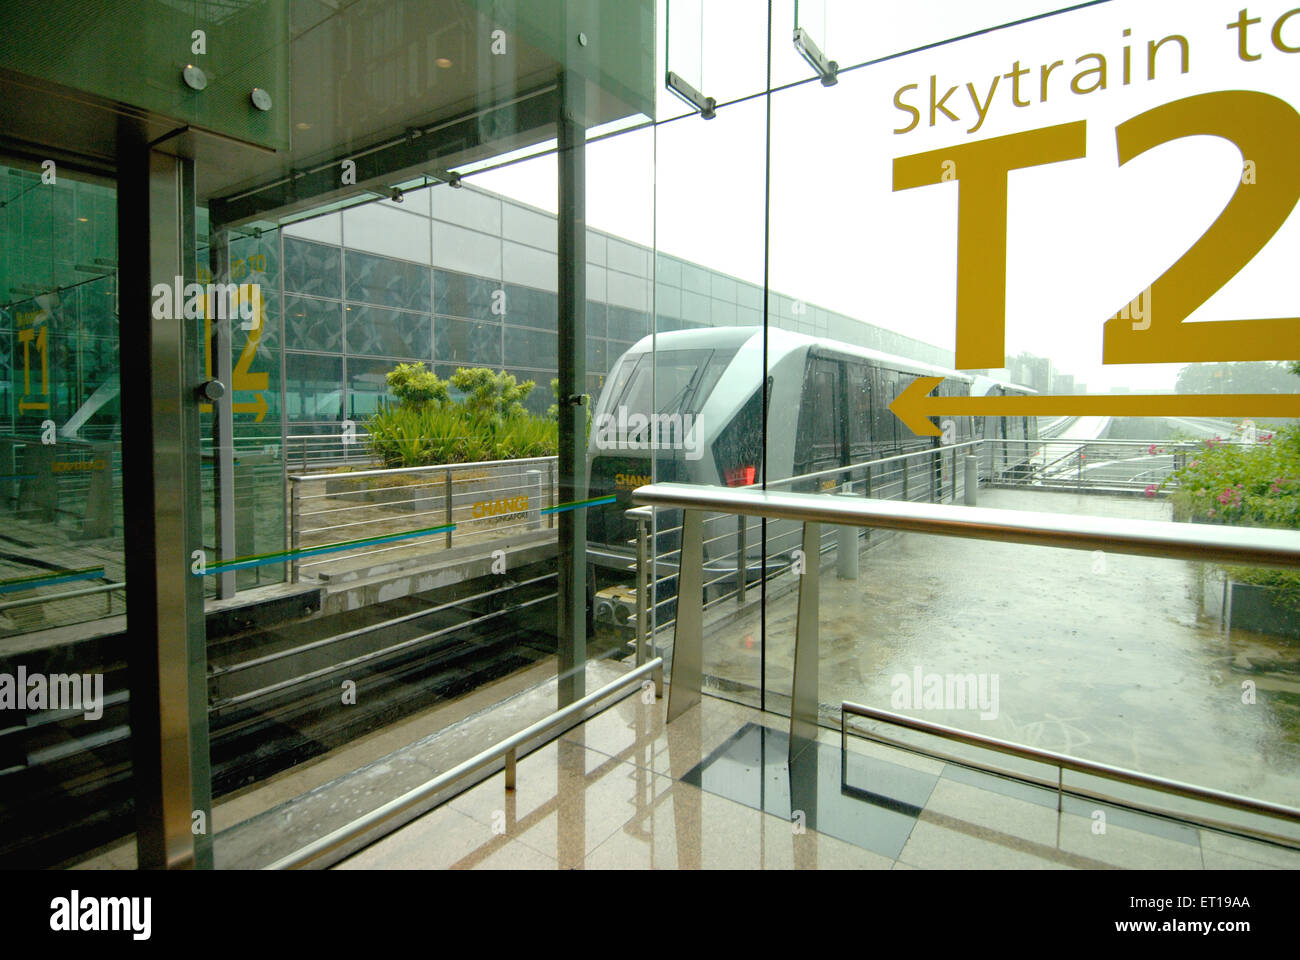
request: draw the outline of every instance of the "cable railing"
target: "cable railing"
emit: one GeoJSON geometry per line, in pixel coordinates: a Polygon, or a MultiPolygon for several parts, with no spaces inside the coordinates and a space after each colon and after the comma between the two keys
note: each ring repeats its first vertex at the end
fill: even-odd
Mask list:
{"type": "MultiPolygon", "coordinates": [[[[790,709],[790,756],[815,740],[822,719],[819,692],[819,594],[820,566],[817,557],[823,523],[840,528],[860,527],[977,540],[1238,565],[1300,569],[1300,533],[1288,530],[1229,527],[935,504],[662,482],[633,489],[632,501],[642,507],[682,510],[672,667],[667,718],[671,722],[701,700],[703,686],[704,582],[704,516],[718,514],[796,522],[801,527],[803,548],[810,560],[799,579],[790,709]]],[[[1247,812],[1291,817],[1295,810],[1191,787],[1199,798],[1232,805],[1247,812]]],[[[1147,786],[1172,792],[1169,782],[1139,774],[1147,786]]],[[[1049,761],[1065,768],[1085,762],[1055,754],[1049,761]]],[[[1188,814],[1168,814],[1188,820],[1188,814]]]]}
{"type": "Polygon", "coordinates": [[[291,582],[367,563],[426,560],[432,548],[450,549],[456,544],[483,543],[526,531],[537,531],[554,526],[553,514],[542,513],[556,504],[558,482],[556,456],[345,472],[289,475],[291,582]]]}

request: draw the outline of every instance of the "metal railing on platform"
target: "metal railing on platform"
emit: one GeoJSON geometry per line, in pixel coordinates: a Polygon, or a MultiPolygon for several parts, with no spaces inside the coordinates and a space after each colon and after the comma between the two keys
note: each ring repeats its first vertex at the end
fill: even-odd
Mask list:
{"type": "MultiPolygon", "coordinates": [[[[662,698],[663,682],[663,660],[656,657],[622,676],[510,736],[421,785],[403,794],[304,847],[269,864],[265,869],[287,869],[304,867],[339,851],[346,846],[436,796],[447,787],[498,761],[504,761],[505,789],[512,792],[516,787],[519,752],[531,741],[544,735],[601,700],[647,677],[652,678],[656,699],[662,698]]],[[[392,824],[388,830],[396,829],[401,824],[392,824]]],[[[612,706],[613,701],[600,709],[612,706]]]]}
{"type": "Polygon", "coordinates": [[[291,582],[299,582],[303,573],[361,557],[392,559],[410,554],[412,546],[426,549],[439,543],[448,549],[468,536],[481,540],[554,526],[553,515],[542,512],[556,505],[557,483],[556,456],[345,472],[289,475],[291,582]],[[354,549],[326,553],[311,559],[298,559],[297,552],[329,545],[334,547],[354,543],[354,549]]]}
{"type": "MultiPolygon", "coordinates": [[[[672,670],[667,718],[670,722],[700,701],[703,683],[704,519],[705,513],[801,522],[803,548],[808,561],[799,579],[790,714],[790,756],[815,740],[820,720],[818,635],[819,631],[820,530],[822,523],[843,527],[866,527],[961,538],[1196,561],[1300,569],[1300,533],[1288,530],[1224,527],[1150,520],[1055,514],[724,487],[666,483],[636,487],[631,498],[638,505],[683,511],[672,670]]],[[[1271,805],[1255,802],[1254,812],[1272,812],[1271,805]]]]}
{"type": "Polygon", "coordinates": [[[1165,817],[1195,822],[1219,830],[1248,836],[1300,849],[1300,837],[1288,836],[1245,824],[1235,824],[1169,810],[1128,798],[1119,798],[1079,785],[1064,785],[1064,771],[1068,770],[1244,812],[1271,817],[1300,825],[1300,809],[1192,785],[1115,766],[1021,745],[884,710],[844,701],[841,705],[841,777],[846,775],[847,739],[850,732],[855,736],[933,758],[1056,790],[1058,813],[1062,811],[1062,794],[1079,796],[1165,817]],[[1021,772],[1009,771],[991,764],[926,749],[914,743],[847,726],[848,715],[880,721],[971,746],[1053,766],[1059,771],[1055,783],[1021,772]]]}

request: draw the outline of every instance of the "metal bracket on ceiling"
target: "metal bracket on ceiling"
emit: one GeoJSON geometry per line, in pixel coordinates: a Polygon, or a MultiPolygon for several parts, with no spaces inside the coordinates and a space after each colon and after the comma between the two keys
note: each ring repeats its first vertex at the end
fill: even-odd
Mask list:
{"type": "Polygon", "coordinates": [[[716,115],[716,100],[711,97],[706,97],[683,79],[681,76],[670,70],[666,76],[666,84],[668,89],[690,106],[698,111],[703,119],[713,119],[716,115]]]}
{"type": "Polygon", "coordinates": [[[805,30],[801,28],[795,28],[793,34],[794,47],[818,74],[824,87],[834,85],[838,82],[838,62],[828,59],[805,30]]]}

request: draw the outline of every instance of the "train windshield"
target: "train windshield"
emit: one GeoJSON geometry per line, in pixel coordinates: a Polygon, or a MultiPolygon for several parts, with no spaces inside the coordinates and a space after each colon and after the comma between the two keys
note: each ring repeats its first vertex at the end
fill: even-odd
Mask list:
{"type": "Polygon", "coordinates": [[[621,366],[604,412],[611,412],[622,406],[630,413],[693,414],[699,411],[735,354],[734,350],[695,349],[661,351],[643,354],[632,364],[626,362],[621,366]],[[652,394],[658,400],[652,403],[652,394]]]}

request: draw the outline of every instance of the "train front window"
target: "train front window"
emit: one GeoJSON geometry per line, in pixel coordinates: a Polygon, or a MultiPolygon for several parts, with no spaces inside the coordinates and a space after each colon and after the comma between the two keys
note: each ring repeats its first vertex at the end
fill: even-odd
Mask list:
{"type": "Polygon", "coordinates": [[[674,350],[642,355],[637,361],[616,404],[632,413],[685,414],[698,413],[735,353],[712,350],[674,350]]]}

